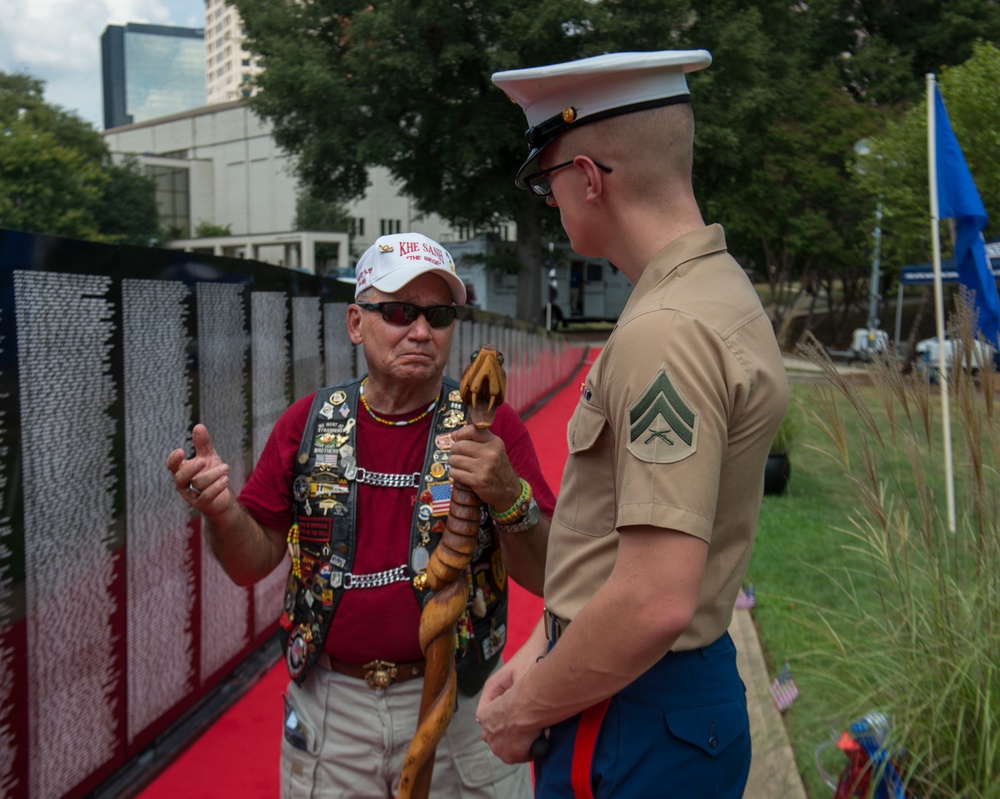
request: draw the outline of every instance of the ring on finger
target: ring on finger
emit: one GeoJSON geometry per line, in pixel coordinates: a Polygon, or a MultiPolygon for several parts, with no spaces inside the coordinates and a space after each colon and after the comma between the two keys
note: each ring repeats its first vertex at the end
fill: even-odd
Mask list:
{"type": "Polygon", "coordinates": [[[190,494],[195,497],[199,496],[203,492],[195,486],[192,481],[188,483],[187,489],[190,494]]]}

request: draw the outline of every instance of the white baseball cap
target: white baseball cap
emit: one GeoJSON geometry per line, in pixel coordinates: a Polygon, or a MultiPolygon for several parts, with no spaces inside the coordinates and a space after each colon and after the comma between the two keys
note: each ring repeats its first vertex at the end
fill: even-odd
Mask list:
{"type": "Polygon", "coordinates": [[[623,114],[690,100],[685,74],[709,66],[712,59],[707,50],[666,50],[668,51],[613,53],[557,64],[494,73],[491,80],[525,112],[529,127],[525,135],[531,152],[518,171],[515,184],[520,188],[528,188],[523,178],[538,171],[537,161],[544,149],[563,133],[582,124],[623,114]]]}
{"type": "Polygon", "coordinates": [[[372,287],[389,294],[394,293],[422,274],[437,274],[449,285],[455,304],[464,305],[466,301],[466,289],[463,281],[457,276],[453,260],[448,251],[438,243],[419,233],[398,233],[379,237],[361,257],[356,266],[356,297],[367,288],[372,287]]]}

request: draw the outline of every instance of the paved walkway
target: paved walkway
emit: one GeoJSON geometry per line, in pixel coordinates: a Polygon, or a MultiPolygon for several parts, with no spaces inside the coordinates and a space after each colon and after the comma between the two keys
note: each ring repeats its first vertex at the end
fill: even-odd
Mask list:
{"type": "Polygon", "coordinates": [[[750,610],[735,610],[729,631],[737,649],[737,660],[739,671],[747,689],[748,707],[753,750],[751,768],[744,799],[806,799],[806,793],[798,771],[782,717],[768,691],[771,682],[750,610]]]}

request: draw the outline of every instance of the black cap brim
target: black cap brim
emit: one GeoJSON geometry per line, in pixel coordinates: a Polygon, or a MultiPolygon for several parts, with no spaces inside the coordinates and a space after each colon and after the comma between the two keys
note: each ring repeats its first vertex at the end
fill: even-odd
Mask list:
{"type": "Polygon", "coordinates": [[[532,149],[527,158],[518,170],[515,177],[515,185],[518,189],[527,190],[530,188],[525,181],[526,178],[540,171],[539,162],[541,156],[545,149],[555,140],[554,139],[547,142],[543,145],[532,149]]]}

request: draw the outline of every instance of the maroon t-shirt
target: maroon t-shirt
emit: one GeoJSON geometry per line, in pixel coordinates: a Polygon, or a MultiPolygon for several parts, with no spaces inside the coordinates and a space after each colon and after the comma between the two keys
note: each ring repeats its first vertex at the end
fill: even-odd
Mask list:
{"type": "MultiPolygon", "coordinates": [[[[325,650],[334,657],[348,662],[364,663],[376,658],[397,662],[421,659],[418,632],[420,611],[408,580],[381,587],[345,590],[327,635],[325,650]]],[[[253,516],[264,527],[285,532],[292,523],[292,470],[314,394],[298,400],[277,420],[254,471],[238,498],[253,516]]],[[[352,573],[360,575],[376,573],[409,563],[410,530],[417,493],[416,487],[388,488],[358,485],[356,552],[352,573]]],[[[357,416],[356,459],[359,467],[371,472],[404,473],[421,472],[432,420],[430,415],[412,425],[390,426],[379,423],[361,408],[357,416]]],[[[499,406],[491,431],[504,441],[508,457],[516,473],[528,481],[542,513],[551,518],[556,498],[542,476],[534,448],[524,423],[508,404],[499,406]]],[[[391,421],[403,421],[413,413],[400,416],[379,415],[391,421]]]]}

